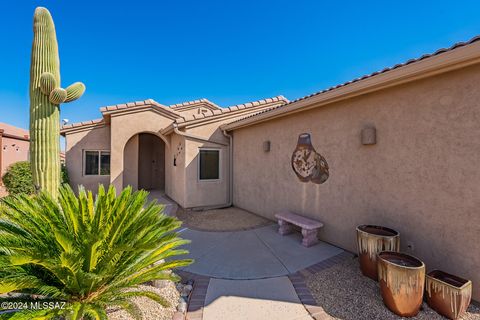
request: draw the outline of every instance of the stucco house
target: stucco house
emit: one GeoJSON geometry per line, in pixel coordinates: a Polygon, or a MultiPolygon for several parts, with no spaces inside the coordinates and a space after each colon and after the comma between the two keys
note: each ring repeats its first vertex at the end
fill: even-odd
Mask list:
{"type": "Polygon", "coordinates": [[[402,236],[402,250],[422,258],[429,270],[437,268],[471,279],[474,284],[473,298],[480,301],[480,293],[476,284],[480,283],[480,170],[478,165],[480,157],[480,37],[385,69],[291,102],[282,97],[278,97],[229,108],[220,108],[206,99],[167,107],[150,100],[102,108],[102,119],[64,127],[62,131],[67,139],[66,157],[72,183],[94,188],[98,183],[112,183],[118,187],[129,185],[139,188],[159,188],[183,207],[226,205],[230,203],[273,220],[275,212],[285,209],[322,221],[325,225],[320,234],[321,239],[348,250],[356,252],[355,227],[361,224],[383,225],[398,230],[402,236]],[[321,184],[300,181],[292,169],[292,154],[301,133],[309,133],[314,147],[327,161],[330,169],[328,180],[321,184]]]}
{"type": "Polygon", "coordinates": [[[12,164],[19,161],[27,161],[29,157],[29,143],[30,139],[28,130],[20,128],[4,123],[0,123],[0,145],[2,149],[0,155],[0,186],[1,184],[2,178],[5,173],[7,168],[12,164]]]}
{"type": "Polygon", "coordinates": [[[66,162],[72,186],[83,185],[87,188],[95,190],[99,184],[113,184],[119,189],[131,185],[134,189],[158,190],[162,191],[184,208],[211,206],[224,206],[230,202],[230,155],[229,151],[230,137],[220,129],[220,125],[231,122],[252,114],[276,108],[288,102],[283,96],[266,99],[224,108],[204,99],[167,106],[160,104],[153,100],[140,101],[101,108],[102,118],[97,120],[63,126],[61,132],[66,138],[66,162]]]}

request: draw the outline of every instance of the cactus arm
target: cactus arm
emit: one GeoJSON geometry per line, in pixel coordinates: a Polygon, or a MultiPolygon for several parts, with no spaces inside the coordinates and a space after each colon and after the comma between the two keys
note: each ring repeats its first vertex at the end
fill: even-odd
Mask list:
{"type": "Polygon", "coordinates": [[[64,102],[70,102],[75,100],[81,97],[85,91],[86,88],[84,84],[80,82],[75,82],[66,88],[66,94],[67,92],[66,98],[64,102]]]}
{"type": "Polygon", "coordinates": [[[57,105],[63,102],[64,102],[67,97],[67,92],[65,89],[61,88],[56,88],[50,93],[49,98],[50,102],[57,105]]]}
{"type": "Polygon", "coordinates": [[[48,72],[45,72],[41,74],[40,79],[40,88],[42,92],[46,95],[50,95],[51,92],[57,87],[57,83],[55,77],[52,73],[48,72]]]}

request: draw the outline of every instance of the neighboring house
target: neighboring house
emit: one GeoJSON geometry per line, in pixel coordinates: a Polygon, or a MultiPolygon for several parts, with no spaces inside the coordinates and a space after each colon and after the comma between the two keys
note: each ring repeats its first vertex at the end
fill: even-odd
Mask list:
{"type": "Polygon", "coordinates": [[[1,179],[9,166],[14,163],[20,161],[27,161],[29,158],[29,131],[27,130],[3,123],[0,123],[0,144],[2,148],[2,152],[0,154],[0,182],[1,184],[1,179]]]}
{"type": "MultiPolygon", "coordinates": [[[[64,127],[62,131],[67,137],[67,164],[72,182],[94,188],[99,183],[112,183],[120,188],[130,184],[135,188],[159,188],[183,207],[205,206],[229,203],[271,219],[278,210],[288,209],[324,222],[321,239],[348,250],[356,251],[355,226],[362,224],[384,225],[399,230],[402,237],[402,250],[413,254],[425,261],[429,270],[437,268],[471,279],[475,283],[480,283],[480,213],[480,37],[470,41],[426,55],[288,103],[285,98],[276,98],[223,110],[205,100],[167,107],[148,101],[102,108],[103,119],[64,127]],[[306,132],[311,135],[313,146],[326,160],[330,168],[330,178],[323,184],[301,182],[292,170],[291,159],[299,134],[306,132]],[[361,139],[364,132],[370,133],[369,139],[361,139]]],[[[480,300],[480,292],[475,285],[473,297],[480,300]]]]}
{"type": "Polygon", "coordinates": [[[66,161],[71,185],[84,185],[86,188],[96,190],[98,184],[114,184],[118,190],[129,185],[136,189],[161,190],[183,207],[193,207],[229,204],[229,138],[220,130],[219,126],[259,112],[278,107],[288,102],[283,96],[223,108],[205,99],[168,106],[162,105],[152,100],[147,100],[101,108],[102,119],[63,126],[61,132],[66,138],[66,161]]]}

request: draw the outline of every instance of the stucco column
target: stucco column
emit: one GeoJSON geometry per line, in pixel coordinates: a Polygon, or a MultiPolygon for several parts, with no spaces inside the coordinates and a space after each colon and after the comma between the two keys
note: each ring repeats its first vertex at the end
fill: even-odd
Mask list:
{"type": "Polygon", "coordinates": [[[119,193],[123,188],[123,175],[124,163],[123,150],[126,143],[123,139],[115,139],[112,131],[111,152],[110,177],[110,182],[116,189],[119,193]]]}

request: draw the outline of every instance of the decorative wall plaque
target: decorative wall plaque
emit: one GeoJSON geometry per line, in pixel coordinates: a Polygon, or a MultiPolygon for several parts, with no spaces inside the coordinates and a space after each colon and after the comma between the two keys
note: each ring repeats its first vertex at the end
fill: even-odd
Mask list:
{"type": "Polygon", "coordinates": [[[308,182],[310,181],[317,184],[322,184],[329,178],[329,167],[324,157],[318,153],[316,151],[312,145],[311,138],[309,133],[303,133],[299,135],[297,145],[292,155],[291,162],[292,160],[292,167],[298,178],[303,182],[308,182]]]}

